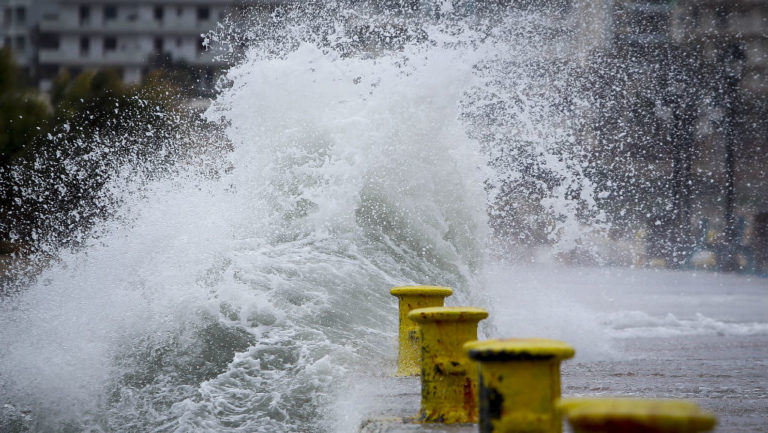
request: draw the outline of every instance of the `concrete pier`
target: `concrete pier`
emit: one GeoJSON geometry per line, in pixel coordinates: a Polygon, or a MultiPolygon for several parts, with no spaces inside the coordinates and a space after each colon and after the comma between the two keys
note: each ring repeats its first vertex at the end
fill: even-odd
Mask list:
{"type": "Polygon", "coordinates": [[[376,379],[379,391],[370,397],[376,410],[364,419],[360,428],[360,433],[477,433],[477,424],[420,424],[415,422],[418,416],[421,398],[420,377],[389,377],[376,379]]]}

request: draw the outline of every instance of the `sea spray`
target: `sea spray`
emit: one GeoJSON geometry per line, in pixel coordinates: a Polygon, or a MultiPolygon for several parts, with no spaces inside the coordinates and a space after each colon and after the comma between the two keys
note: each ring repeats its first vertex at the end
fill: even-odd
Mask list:
{"type": "Polygon", "coordinates": [[[195,162],[182,161],[167,175],[139,177],[140,190],[118,181],[108,190],[118,195],[109,212],[131,218],[107,218],[98,226],[99,237],[86,238],[79,249],[59,252],[56,263],[40,272],[34,283],[0,305],[0,381],[9,419],[32,431],[328,431],[339,425],[333,419],[333,401],[345,379],[370,370],[389,372],[394,364],[395,305],[387,290],[394,285],[425,283],[451,286],[457,292],[452,302],[484,304],[481,272],[489,250],[488,207],[494,208],[505,190],[524,194],[511,179],[545,176],[536,182],[542,205],[555,213],[547,232],[556,238],[559,228],[575,226],[579,208],[589,207],[589,187],[578,187],[582,172],[573,136],[563,119],[574,112],[552,113],[549,94],[524,92],[541,63],[516,61],[538,51],[526,44],[538,18],[510,9],[488,21],[442,3],[423,16],[391,14],[334,3],[277,12],[263,25],[276,33],[250,31],[253,39],[241,62],[227,73],[205,118],[221,126],[229,151],[216,163],[215,175],[200,173],[195,162]],[[511,92],[517,95],[512,106],[504,106],[511,92]],[[495,157],[511,148],[512,159],[495,157]],[[551,132],[543,121],[559,123],[551,132]],[[558,187],[548,192],[546,180],[558,187]]]}

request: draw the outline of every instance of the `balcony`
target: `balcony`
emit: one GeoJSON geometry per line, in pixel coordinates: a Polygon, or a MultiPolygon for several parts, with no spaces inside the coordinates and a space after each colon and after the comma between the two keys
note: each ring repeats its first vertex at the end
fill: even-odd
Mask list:
{"type": "MultiPolygon", "coordinates": [[[[241,5],[249,6],[250,5],[285,5],[301,3],[301,0],[146,0],[144,4],[173,5],[224,5],[228,6],[241,5]]],[[[87,0],[60,0],[61,3],[68,4],[87,4],[87,0]]],[[[125,0],[102,0],[100,4],[126,4],[125,0]]]]}
{"type": "MultiPolygon", "coordinates": [[[[237,4],[232,0],[145,0],[144,4],[173,5],[210,5],[214,4],[229,5],[237,4]]],[[[77,5],[84,4],[90,4],[87,0],[59,0],[65,4],[73,4],[77,5]]],[[[98,3],[105,4],[123,5],[126,4],[125,0],[104,0],[98,3]]]]}
{"type": "Polygon", "coordinates": [[[179,21],[164,21],[166,22],[136,20],[132,21],[124,20],[110,20],[101,22],[89,21],[81,22],[57,19],[59,20],[43,20],[40,24],[40,32],[88,34],[123,34],[184,35],[193,34],[197,35],[209,31],[215,26],[215,22],[191,20],[179,21]]]}
{"type": "Polygon", "coordinates": [[[638,2],[621,2],[620,4],[627,10],[635,13],[650,14],[668,14],[672,11],[673,7],[670,3],[660,3],[638,2]]]}
{"type": "Polygon", "coordinates": [[[216,53],[210,50],[201,52],[196,59],[190,61],[190,63],[199,66],[203,66],[207,65],[214,66],[222,66],[226,64],[224,61],[215,59],[216,55],[222,53],[216,53]]]}
{"type": "Polygon", "coordinates": [[[731,33],[740,35],[746,37],[765,38],[765,36],[768,32],[768,17],[766,13],[761,14],[756,11],[749,11],[750,13],[735,14],[729,19],[728,28],[731,33]]]}
{"type": "Polygon", "coordinates": [[[38,60],[40,64],[55,64],[65,66],[91,66],[95,67],[102,66],[118,66],[141,65],[146,63],[147,54],[137,50],[132,50],[110,51],[104,52],[103,56],[82,56],[61,50],[48,49],[46,50],[40,50],[38,54],[38,60]]]}
{"type": "MultiPolygon", "coordinates": [[[[95,67],[108,66],[127,66],[144,65],[153,54],[147,52],[136,50],[114,50],[106,51],[101,55],[96,55],[82,56],[79,52],[75,52],[59,49],[41,49],[38,53],[38,60],[40,64],[52,64],[66,66],[95,67]]],[[[224,62],[215,60],[215,53],[211,51],[204,51],[195,58],[182,58],[187,63],[199,66],[223,66],[224,62]]],[[[182,57],[173,56],[180,60],[182,57]]]]}

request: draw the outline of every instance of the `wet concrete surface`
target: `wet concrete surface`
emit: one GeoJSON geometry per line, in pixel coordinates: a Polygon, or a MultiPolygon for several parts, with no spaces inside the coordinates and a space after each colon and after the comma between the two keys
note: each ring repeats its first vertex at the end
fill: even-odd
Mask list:
{"type": "Polygon", "coordinates": [[[418,432],[441,433],[463,433],[476,432],[478,427],[474,424],[444,425],[440,424],[420,424],[415,421],[420,405],[420,383],[418,377],[390,377],[376,379],[375,389],[381,390],[370,397],[375,403],[373,412],[361,423],[360,433],[413,433],[418,432]]]}
{"type": "MultiPolygon", "coordinates": [[[[650,398],[676,398],[692,400],[718,417],[718,425],[714,431],[720,433],[751,433],[768,432],[768,335],[710,336],[699,336],[640,338],[621,339],[615,342],[622,350],[621,359],[582,362],[576,360],[563,363],[563,397],[592,396],[597,397],[620,396],[650,398]]],[[[477,425],[457,425],[453,426],[414,423],[413,418],[418,412],[420,399],[418,378],[378,378],[376,386],[380,391],[372,396],[376,409],[361,425],[361,433],[379,433],[434,432],[454,433],[477,432],[477,425]]],[[[570,431],[566,424],[564,432],[570,431]]]]}
{"type": "Polygon", "coordinates": [[[680,398],[694,401],[717,416],[718,424],[714,431],[721,433],[748,433],[768,432],[768,335],[723,336],[698,336],[639,338],[623,339],[615,342],[623,348],[622,359],[588,362],[566,362],[563,369],[563,396],[619,396],[671,398],[680,398]]]}

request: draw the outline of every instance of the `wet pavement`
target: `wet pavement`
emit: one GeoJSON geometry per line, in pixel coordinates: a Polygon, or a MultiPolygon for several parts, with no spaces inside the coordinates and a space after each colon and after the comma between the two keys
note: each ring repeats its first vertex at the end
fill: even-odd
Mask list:
{"type": "MultiPolygon", "coordinates": [[[[648,398],[678,398],[692,400],[718,417],[718,425],[714,431],[720,433],[755,433],[768,431],[768,335],[725,336],[639,337],[621,339],[615,342],[623,351],[621,359],[583,362],[569,361],[563,363],[563,397],[590,396],[626,396],[648,398]]],[[[361,433],[394,433],[433,432],[456,433],[477,432],[477,425],[429,425],[413,423],[413,417],[418,411],[420,401],[418,377],[406,378],[377,378],[373,388],[381,391],[371,396],[376,408],[361,425],[361,433]]]]}
{"type": "Polygon", "coordinates": [[[618,396],[676,398],[691,399],[717,416],[719,424],[714,431],[722,433],[768,432],[768,335],[726,336],[708,336],[632,338],[616,341],[625,351],[621,360],[586,362],[566,362],[563,369],[563,395],[568,396],[618,396]]]}

